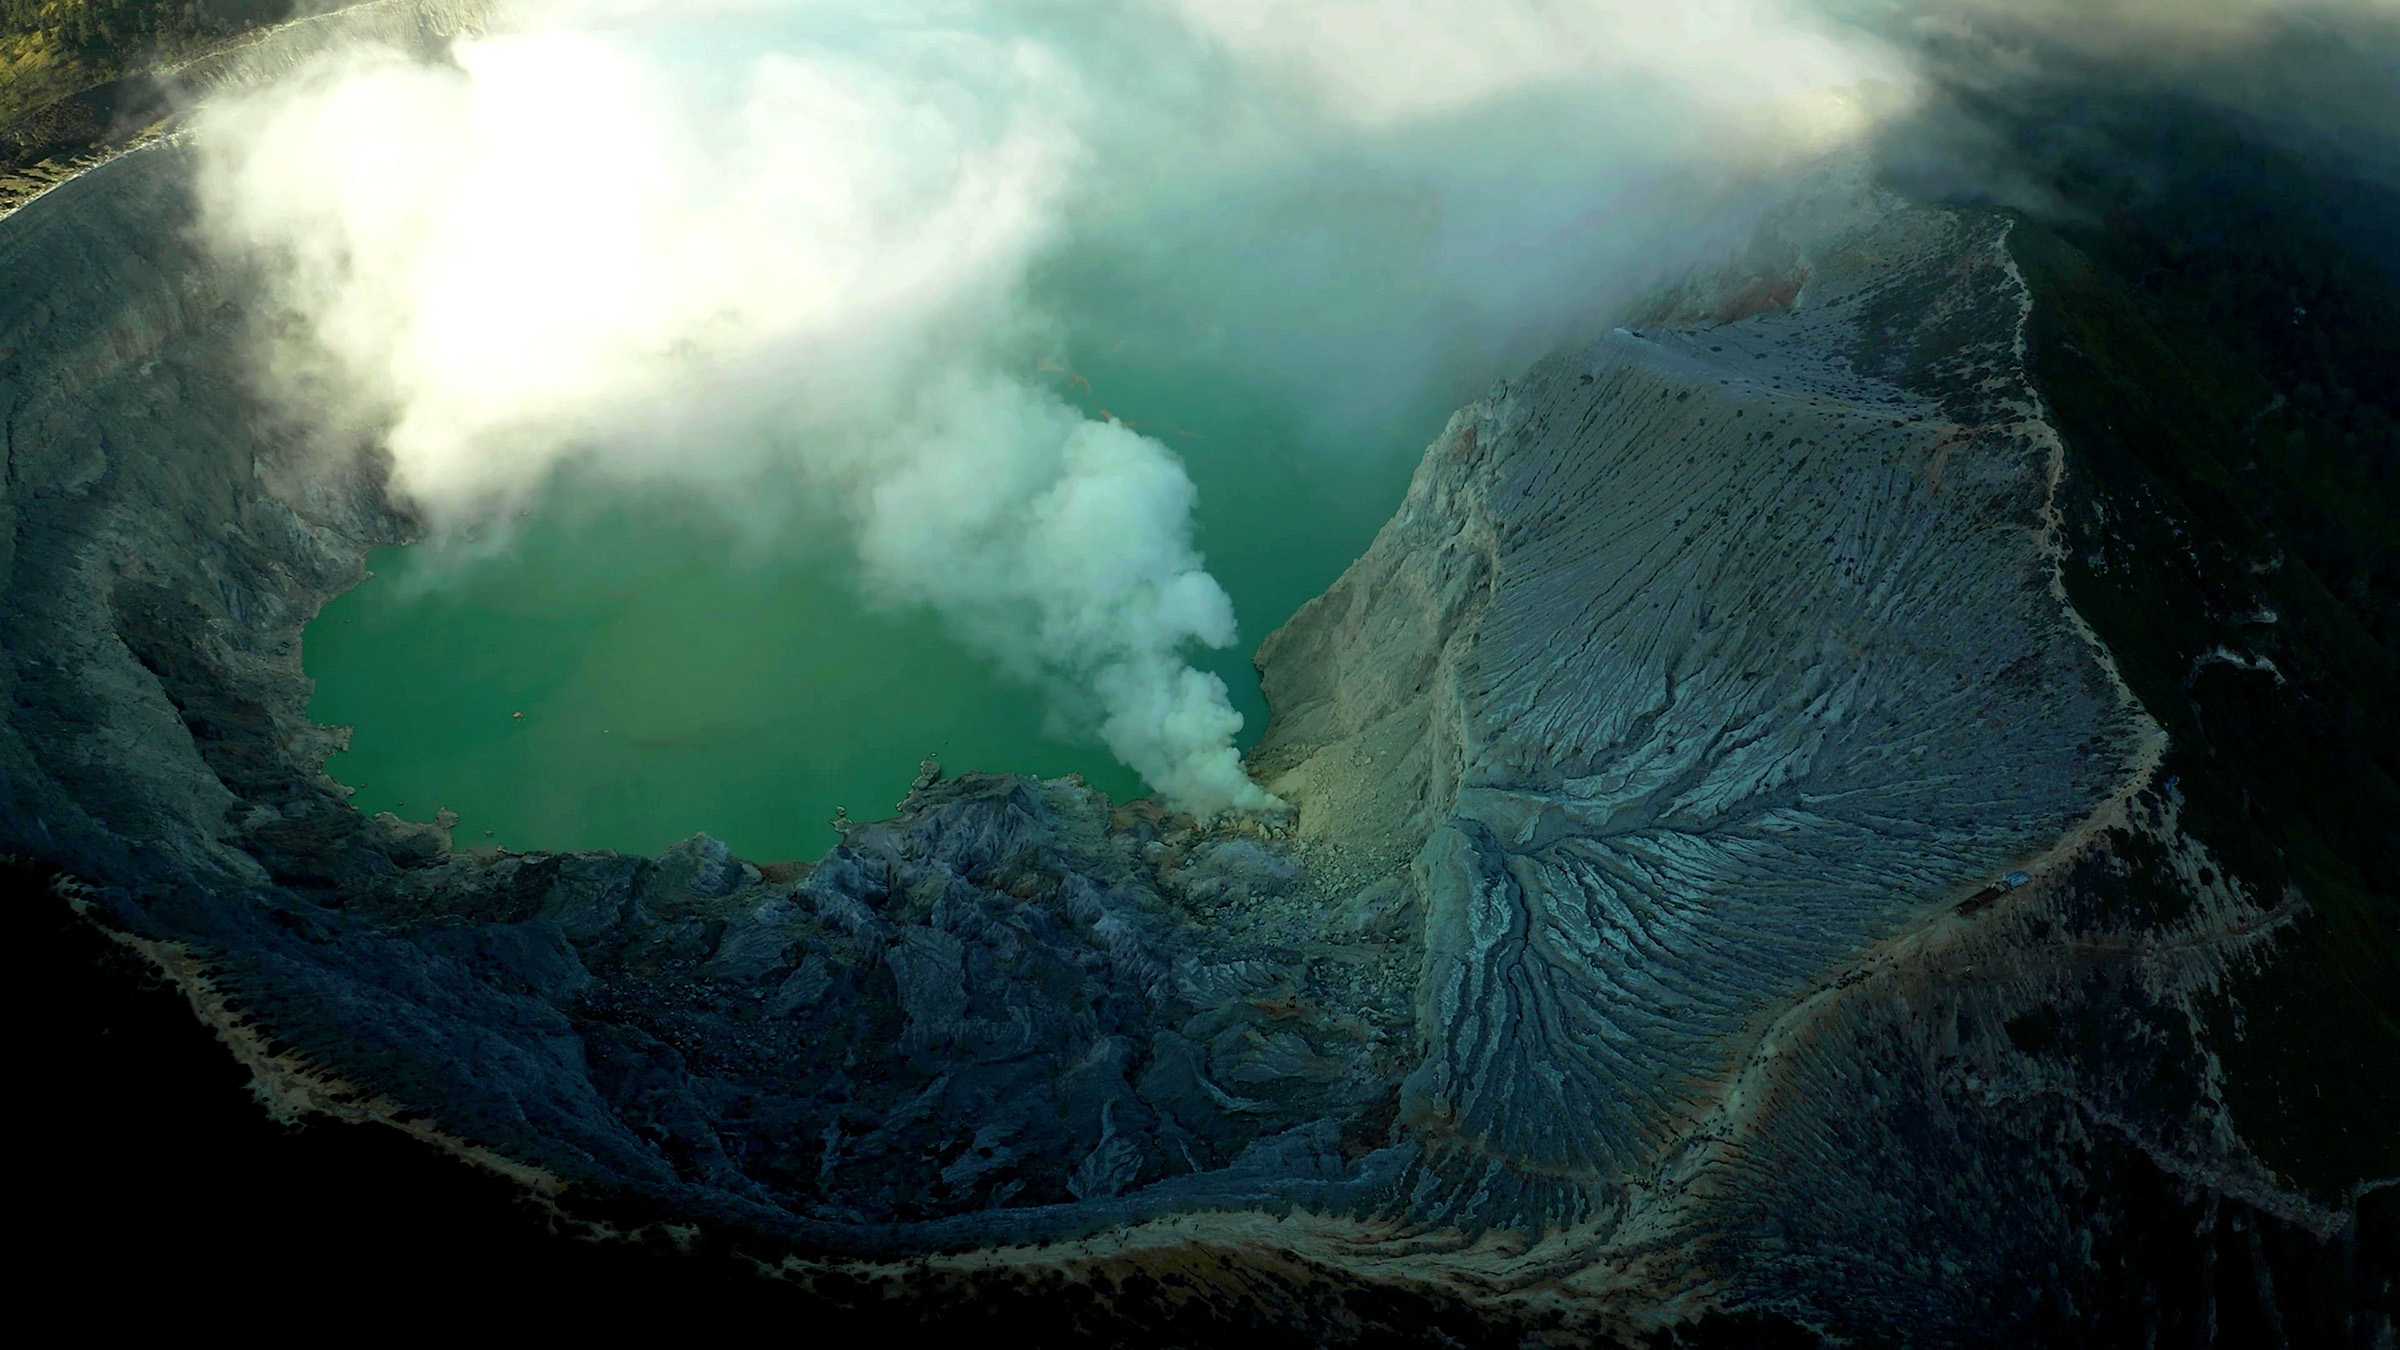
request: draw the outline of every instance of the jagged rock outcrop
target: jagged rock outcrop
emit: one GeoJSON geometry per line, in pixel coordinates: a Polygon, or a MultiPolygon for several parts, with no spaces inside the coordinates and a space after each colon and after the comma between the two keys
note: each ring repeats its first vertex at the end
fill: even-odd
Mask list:
{"type": "Polygon", "coordinates": [[[2056,569],[2062,450],[2024,370],[2025,289],[2000,218],[1916,209],[1868,192],[1808,221],[1761,275],[1710,282],[1587,350],[1553,357],[1452,421],[1374,549],[1261,650],[1274,719],[1256,765],[1298,811],[1291,831],[1198,826],[1064,782],[928,773],[893,820],[857,825],[817,864],[756,867],[701,837],[662,856],[456,854],[442,825],[359,818],[319,768],[334,738],[306,720],[299,628],[406,524],[383,499],[370,455],[333,461],[244,393],[242,294],[186,246],[183,150],[141,149],[54,190],[0,227],[0,425],[3,429],[0,846],[70,870],[93,914],[200,992],[285,1106],[392,1120],[556,1192],[622,1196],[801,1255],[936,1253],[960,1279],[1000,1279],[1052,1259],[1027,1243],[1086,1236],[1082,1260],[1183,1245],[1290,1253],[1320,1279],[1432,1289],[1506,1319],[1624,1335],[1727,1307],[1929,1342],[2071,1319],[2133,1206],[2112,1175],[2298,1241],[2345,1242],[2344,1206],[2300,1195],[2256,1161],[2225,1113],[2197,1000],[2276,933],[2295,901],[2249,893],[2179,830],[2173,785],[2151,782],[2159,736],[2065,600],[2056,569]],[[2121,903],[2132,880],[2169,874],[2192,902],[2169,912],[2121,903]],[[1982,888],[2016,867],[2032,880],[1994,900],[1982,888]]]}
{"type": "Polygon", "coordinates": [[[444,973],[566,1009],[529,1066],[522,1044],[456,1063],[441,1096],[478,1113],[444,1112],[445,1123],[564,1176],[627,1181],[824,1249],[909,1249],[1034,1240],[1204,1204],[1338,1203],[1398,1165],[1381,1132],[1356,1129],[1391,1070],[1383,1035],[1287,948],[1261,943],[1228,914],[1273,855],[1251,838],[1207,836],[1156,812],[1120,811],[1078,784],[977,775],[944,781],[927,777],[891,821],[860,825],[814,867],[761,872],[702,835],[649,862],[603,855],[457,857],[359,898],[351,912],[457,970],[444,973]]]}

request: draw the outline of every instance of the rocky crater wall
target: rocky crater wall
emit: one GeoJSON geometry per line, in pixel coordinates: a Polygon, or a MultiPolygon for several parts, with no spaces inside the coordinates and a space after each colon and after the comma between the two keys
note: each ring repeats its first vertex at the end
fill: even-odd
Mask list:
{"type": "Polygon", "coordinates": [[[2127,1199],[2093,1179],[2123,1175],[2301,1241],[2343,1241],[2343,1211],[2297,1194],[2255,1161],[2227,1119],[2195,1003],[2277,931],[2291,900],[2248,894],[2179,831],[2173,787],[2149,782],[2159,737],[2065,601],[2053,565],[2061,448],[2023,371],[2026,292],[2000,218],[1923,210],[1866,190],[1822,205],[1764,275],[1705,281],[1650,323],[1550,359],[1453,419],[1374,548],[1259,653],[1275,714],[1254,766],[1298,811],[1288,826],[1200,825],[1061,782],[928,770],[893,820],[860,825],[816,864],[750,865],[703,836],[659,858],[455,852],[442,826],[358,817],[320,767],[335,735],[306,721],[300,627],[406,524],[384,501],[371,446],[328,457],[244,392],[244,297],[188,249],[187,153],[170,141],[111,160],[0,223],[0,683],[0,847],[71,872],[79,904],[189,987],[283,1108],[391,1122],[565,1199],[626,1197],[819,1271],[845,1259],[920,1256],[971,1282],[1076,1259],[1137,1261],[1201,1249],[1307,1263],[1310,1281],[1431,1291],[1499,1318],[1629,1336],[1725,1308],[1928,1343],[2073,1319],[2127,1199]],[[2193,897],[2168,919],[2116,904],[2138,859],[2193,897]]]}
{"type": "Polygon", "coordinates": [[[1389,956],[1352,935],[1333,959],[1309,950],[1321,906],[1290,860],[1254,830],[1209,831],[1063,783],[927,773],[897,819],[861,826],[824,861],[761,872],[701,838],[660,859],[455,852],[444,826],[358,816],[319,768],[338,736],[308,722],[299,630],[325,600],[359,579],[362,555],[410,527],[382,498],[373,455],[335,456],[250,398],[241,371],[248,319],[232,289],[187,247],[186,151],[165,142],[120,157],[46,195],[0,231],[0,410],[8,435],[5,788],[0,848],[53,862],[89,883],[98,912],[211,987],[204,1002],[288,1050],[287,1107],[433,1119],[456,1147],[565,1183],[623,1189],[819,1250],[914,1250],[1044,1238],[1204,1204],[1340,1206],[1397,1163],[1384,1104],[1405,1003],[1363,983],[1389,956]]]}

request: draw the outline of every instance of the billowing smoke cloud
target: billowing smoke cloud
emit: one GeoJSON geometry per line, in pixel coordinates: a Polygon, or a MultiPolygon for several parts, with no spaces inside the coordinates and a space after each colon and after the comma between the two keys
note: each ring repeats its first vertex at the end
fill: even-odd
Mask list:
{"type": "Polygon", "coordinates": [[[1362,123],[1387,123],[1444,114],[1501,95],[1546,86],[1632,81],[1665,98],[1655,110],[1672,117],[1697,109],[1752,107],[1847,87],[1867,74],[1893,74],[1860,31],[1839,29],[1779,0],[1698,0],[1675,7],[1616,0],[1544,4],[1438,0],[1401,4],[1357,0],[1184,0],[1182,8],[1192,25],[1233,51],[1298,79],[1335,112],[1362,123]]]}
{"type": "MultiPolygon", "coordinates": [[[[202,235],[263,278],[286,323],[261,345],[267,392],[336,435],[371,434],[391,449],[398,486],[441,532],[504,514],[572,458],[618,475],[735,488],[774,476],[836,506],[877,597],[932,607],[1013,674],[1051,688],[1060,707],[1177,804],[1204,813],[1272,805],[1241,769],[1227,689],[1186,656],[1236,641],[1231,605],[1193,546],[1191,479],[1161,443],[1076,410],[1037,378],[1060,339],[1032,284],[1047,259],[1082,249],[1191,311],[1240,310],[1239,352],[1338,411],[1430,377],[1450,349],[1533,344],[1737,236],[1774,174],[1848,146],[1915,99],[1924,34],[1980,13],[1977,2],[1812,7],[1783,0],[1134,0],[514,2],[436,63],[375,49],[336,55],[272,87],[220,99],[200,120],[202,235]]],[[[2128,1],[2070,15],[2094,43],[2170,25],[2208,6],[2128,1]]],[[[2209,41],[2235,42],[2283,6],[2251,0],[2203,24],[2209,41]]]]}
{"type": "Polygon", "coordinates": [[[276,386],[344,401],[341,417],[385,424],[398,484],[439,528],[484,515],[537,488],[561,457],[585,455],[620,473],[709,475],[733,459],[780,466],[832,494],[852,516],[868,583],[880,593],[933,605],[1014,670],[1097,707],[1097,730],[1116,754],[1178,803],[1201,813],[1268,806],[1231,747],[1239,725],[1221,681],[1189,668],[1183,649],[1234,641],[1232,606],[1191,547],[1191,483],[1165,449],[1114,424],[1093,422],[1004,370],[1029,368],[1026,322],[1011,309],[1025,266],[1058,230],[1061,185],[1078,156],[1076,75],[1034,42],[899,25],[787,37],[798,52],[750,53],[742,26],[670,34],[638,21],[588,26],[555,16],[458,45],[450,66],[358,53],[284,86],[212,109],[203,127],[206,232],[269,271],[302,332],[274,353],[276,386]]]}
{"type": "MultiPolygon", "coordinates": [[[[516,5],[436,63],[357,51],[208,110],[201,124],[204,235],[266,276],[291,321],[263,362],[269,389],[331,426],[375,428],[395,459],[397,485],[442,530],[504,512],[573,456],[619,474],[736,482],[761,472],[788,474],[840,504],[870,588],[886,599],[930,605],[1018,676],[1046,684],[1151,786],[1196,812],[1264,807],[1232,747],[1241,723],[1219,678],[1191,668],[1185,653],[1235,641],[1232,607],[1192,546],[1192,483],[1166,448],[1116,423],[1089,419],[1032,379],[1052,330],[1025,298],[1028,270],[1075,232],[1137,231],[1156,203],[1243,179],[1295,182],[1331,147],[1436,117],[1510,89],[1660,66],[1670,84],[1694,73],[1661,57],[1728,34],[1705,24],[1630,55],[1607,55],[1634,7],[1600,5],[1563,36],[1528,17],[1402,7],[1361,28],[1356,5],[1284,11],[1196,2],[1161,6],[854,5],[516,5]]],[[[1829,40],[1810,36],[1789,90],[1852,77],[1829,40]]],[[[1763,25],[1738,35],[1763,78],[1788,31],[1763,25]]]]}

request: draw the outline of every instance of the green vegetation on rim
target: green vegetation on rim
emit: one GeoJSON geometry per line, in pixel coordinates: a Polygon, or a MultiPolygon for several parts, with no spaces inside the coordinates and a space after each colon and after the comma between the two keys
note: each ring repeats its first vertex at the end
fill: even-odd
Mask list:
{"type": "Polygon", "coordinates": [[[192,53],[256,25],[285,17],[294,8],[289,0],[0,0],[0,129],[5,129],[54,102],[136,71],[151,60],[192,53]]]}
{"type": "MultiPolygon", "coordinates": [[[[2145,119],[2110,156],[2067,157],[2057,185],[2089,223],[2020,228],[2016,251],[2039,298],[2032,343],[2037,374],[2070,449],[2066,578],[2073,601],[2110,646],[2132,688],[2173,739],[2161,781],[2174,781],[2185,828],[2269,906],[2295,888],[2308,907],[2263,965],[2237,971],[2208,1027],[2237,1124],[2270,1166],[2329,1201],[2363,1179],[2400,1171],[2400,898],[2400,725],[2389,714],[2400,675],[2400,282],[2354,221],[2400,218],[2400,192],[2322,171],[2205,116],[2145,119]]],[[[2189,898],[2137,870],[2127,894],[2164,922],[2189,898]]]]}

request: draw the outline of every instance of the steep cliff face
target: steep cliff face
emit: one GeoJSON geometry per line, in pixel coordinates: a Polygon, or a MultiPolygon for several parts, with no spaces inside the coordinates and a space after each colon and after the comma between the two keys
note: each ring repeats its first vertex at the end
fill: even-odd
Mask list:
{"type": "Polygon", "coordinates": [[[2227,1109],[2208,999],[2272,945],[2301,902],[2234,878],[2181,827],[2182,796],[2155,772],[2163,738],[2067,601],[2059,569],[2063,449],[2026,374],[2027,289],[2001,218],[1918,209],[1869,191],[1825,204],[1790,241],[1459,413],[1370,553],[1260,652],[1275,717],[1255,764],[1298,811],[1289,828],[1206,828],[1062,782],[928,772],[893,820],[859,826],[815,866],[759,869],[698,838],[662,856],[454,854],[440,827],[357,817],[319,768],[333,738],[306,720],[299,628],[404,522],[384,503],[372,458],[302,440],[244,394],[242,294],[184,247],[186,162],[171,143],[128,154],[49,193],[0,226],[0,427],[5,427],[0,848],[67,868],[88,911],[183,982],[283,1108],[389,1122],[575,1204],[630,1199],[818,1275],[834,1255],[940,1255],[931,1266],[853,1270],[864,1281],[1019,1282],[1071,1259],[1158,1273],[1227,1255],[1282,1277],[1214,1276],[1206,1297],[1284,1309],[1310,1337],[1361,1333],[1359,1313],[1295,1295],[1299,1285],[1401,1291],[1508,1326],[1631,1335],[1725,1308],[1928,1342],[2076,1321],[2240,1240],[2340,1256],[2359,1193],[2305,1194],[2259,1162],[2227,1109]],[[2129,1253],[2111,1235],[2181,1224],[2199,1207],[2237,1233],[2129,1253]],[[2181,904],[2128,903],[2165,884],[2181,904]]]}
{"type": "MultiPolygon", "coordinates": [[[[2100,1267],[2164,1305],[2174,1280],[2118,1251],[2077,1256],[2094,1234],[2137,1232],[2177,1205],[2230,1204],[2299,1247],[2354,1240],[2360,1187],[2312,1196],[2241,1136],[2224,1085],[2226,993],[2307,910],[2297,890],[2237,881],[2184,826],[2166,740],[2067,596],[2064,503],[2092,510],[2025,364],[2034,302],[2001,217],[1928,211],[1874,197],[1819,205],[1811,243],[1763,242],[1755,260],[1660,303],[1667,320],[1546,361],[1455,418],[1368,555],[1260,650],[1276,717],[1254,758],[1309,842],[1408,862],[1425,927],[1415,1009],[1426,1058],[1405,1081],[1399,1120],[1422,1149],[1407,1182],[1412,1212],[1438,1222],[1528,1224],[1548,1235],[1517,1270],[1615,1299],[1684,1298],[1781,1309],[1810,1324],[1915,1336],[1984,1319],[2089,1335],[2106,1303],[2087,1292],[2100,1267]]],[[[2256,1276],[2258,1318],[2288,1299],[2256,1248],[2227,1255],[2256,1276]]],[[[2162,1262],[2213,1263],[2216,1221],[2190,1212],[2201,1238],[2162,1262]]]]}
{"type": "Polygon", "coordinates": [[[364,475],[318,475],[245,393],[240,307],[184,242],[186,166],[174,152],[143,153],[71,182],[0,232],[0,427],[8,459],[0,558],[8,566],[6,675],[13,701],[1,743],[10,836],[90,877],[235,887],[265,884],[274,869],[272,839],[316,826],[331,833],[304,852],[359,830],[336,793],[298,768],[331,747],[326,731],[307,723],[297,633],[325,596],[356,581],[363,549],[394,534],[376,483],[364,475]]]}
{"type": "Polygon", "coordinates": [[[2156,735],[2057,588],[2050,506],[2061,454],[2017,359],[2028,298],[2004,246],[2005,224],[1868,201],[1860,223],[1801,263],[1792,307],[1706,328],[1619,329],[1587,352],[1552,358],[1452,421],[1387,533],[1343,580],[1265,645],[1260,662],[1279,715],[1259,755],[1311,834],[1415,840],[1428,955],[1418,1017],[1433,1056],[1411,1079],[1406,1118],[1444,1142],[1442,1207],[1573,1225],[1619,1209],[1726,1100],[1772,1015],[1881,944],[1901,939],[2005,871],[2055,866],[2057,844],[2131,783],[2156,735]]]}

